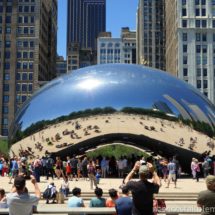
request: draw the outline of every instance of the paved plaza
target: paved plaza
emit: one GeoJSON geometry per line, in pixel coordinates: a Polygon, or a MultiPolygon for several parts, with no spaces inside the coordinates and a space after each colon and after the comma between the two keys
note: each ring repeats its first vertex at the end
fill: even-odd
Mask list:
{"type": "MultiPolygon", "coordinates": [[[[178,179],[177,186],[177,188],[174,188],[174,184],[172,183],[171,183],[169,188],[165,188],[166,186],[165,182],[162,179],[162,186],[160,189],[160,193],[197,193],[201,191],[206,189],[206,187],[204,179],[200,179],[199,183],[192,179],[185,179],[181,178],[183,179],[178,179]]],[[[122,183],[122,179],[117,179],[108,178],[104,179],[101,179],[99,186],[100,187],[105,191],[107,191],[111,188],[116,188],[114,189],[120,190],[119,187],[122,183]]],[[[90,182],[83,179],[78,180],[80,181],[70,181],[70,190],[71,190],[75,187],[80,187],[82,190],[82,192],[90,192],[94,191],[90,189],[90,182]]],[[[58,189],[59,189],[62,181],[62,179],[56,179],[56,177],[53,181],[51,178],[47,181],[45,177],[41,177],[41,181],[39,184],[41,191],[44,191],[47,186],[50,182],[54,182],[57,188],[58,189]]],[[[9,178],[7,177],[0,177],[0,187],[5,189],[6,192],[9,192],[13,184],[9,184],[9,178]]],[[[33,192],[34,191],[33,186],[30,181],[31,180],[27,180],[27,185],[29,192],[33,192]]]]}

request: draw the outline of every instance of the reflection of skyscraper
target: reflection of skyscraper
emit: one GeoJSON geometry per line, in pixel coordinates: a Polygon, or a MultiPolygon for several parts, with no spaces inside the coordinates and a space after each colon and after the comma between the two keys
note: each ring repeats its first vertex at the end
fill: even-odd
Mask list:
{"type": "Polygon", "coordinates": [[[13,121],[15,113],[22,105],[40,86],[54,78],[56,74],[56,64],[57,30],[57,0],[24,1],[5,1],[0,1],[0,34],[1,38],[0,43],[1,48],[0,59],[0,135],[7,136],[10,123],[13,121]]]}
{"type": "Polygon", "coordinates": [[[104,32],[106,29],[106,0],[68,0],[68,4],[67,27],[67,56],[68,70],[73,70],[82,67],[97,63],[96,62],[96,40],[100,32],[104,32]]]}
{"type": "Polygon", "coordinates": [[[153,104],[153,108],[155,108],[165,113],[171,113],[172,115],[173,112],[169,106],[168,105],[168,104],[162,101],[158,101],[153,104]]]}

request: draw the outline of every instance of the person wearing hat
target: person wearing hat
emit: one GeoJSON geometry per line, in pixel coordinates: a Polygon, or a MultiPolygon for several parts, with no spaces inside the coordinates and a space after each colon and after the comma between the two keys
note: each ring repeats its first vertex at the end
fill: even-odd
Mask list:
{"type": "Polygon", "coordinates": [[[203,191],[200,192],[198,196],[197,203],[198,206],[202,208],[202,215],[215,215],[215,176],[211,175],[208,175],[206,178],[206,182],[207,190],[203,191]]]}
{"type": "Polygon", "coordinates": [[[14,181],[14,185],[11,191],[6,197],[8,206],[9,206],[9,215],[18,215],[16,214],[25,215],[31,215],[34,207],[37,205],[41,195],[40,190],[36,181],[34,177],[32,175],[31,180],[31,181],[34,186],[35,190],[35,195],[30,195],[27,191],[26,184],[26,180],[22,175],[21,177],[20,175],[16,177],[14,181]],[[18,214],[17,212],[18,210],[18,214]]]}
{"type": "Polygon", "coordinates": [[[132,192],[133,202],[132,214],[135,215],[143,215],[141,214],[153,215],[153,195],[154,193],[158,193],[160,185],[161,185],[160,180],[153,168],[149,163],[141,165],[140,161],[137,161],[134,166],[130,173],[127,176],[124,181],[125,182],[125,186],[132,192]],[[131,180],[135,173],[139,172],[139,176],[140,180],[138,181],[133,181],[131,180]]]}

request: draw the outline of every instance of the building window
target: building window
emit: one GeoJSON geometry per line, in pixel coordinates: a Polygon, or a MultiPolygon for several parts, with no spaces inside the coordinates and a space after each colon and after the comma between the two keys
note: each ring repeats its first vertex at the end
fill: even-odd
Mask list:
{"type": "Polygon", "coordinates": [[[8,106],[3,106],[2,110],[3,114],[8,114],[9,113],[9,109],[8,106]]]}
{"type": "Polygon", "coordinates": [[[201,45],[196,45],[196,53],[200,53],[201,51],[201,45]]]}
{"type": "Polygon", "coordinates": [[[187,26],[187,20],[182,20],[182,27],[186,28],[187,26]]]}
{"type": "Polygon", "coordinates": [[[11,32],[11,27],[6,27],[5,29],[5,33],[8,34],[12,33],[11,32]]]}
{"type": "Polygon", "coordinates": [[[16,84],[16,91],[19,92],[20,92],[20,84],[16,84]]]}
{"type": "Polygon", "coordinates": [[[212,23],[212,27],[215,28],[215,20],[213,20],[212,23]]]}
{"type": "Polygon", "coordinates": [[[187,45],[183,45],[183,53],[187,53],[187,45]]]}
{"type": "Polygon", "coordinates": [[[28,52],[23,52],[23,58],[26,58],[24,59],[28,58],[28,52]]]}
{"type": "Polygon", "coordinates": [[[20,80],[21,78],[20,73],[16,73],[16,80],[20,80]]]}
{"type": "Polygon", "coordinates": [[[202,16],[206,16],[206,9],[204,8],[202,8],[202,16]]]}
{"type": "Polygon", "coordinates": [[[9,101],[9,95],[3,95],[3,103],[8,103],[9,101]]]}
{"type": "Polygon", "coordinates": [[[11,23],[11,16],[6,16],[6,21],[7,25],[9,23],[11,23]]]}
{"type": "Polygon", "coordinates": [[[29,73],[29,80],[33,80],[33,73],[29,73]]]}
{"type": "Polygon", "coordinates": [[[200,28],[200,20],[196,20],[196,23],[195,21],[196,25],[195,23],[196,27],[199,28],[200,28]]]}
{"type": "Polygon", "coordinates": [[[208,81],[207,80],[203,80],[203,87],[204,89],[208,88],[208,81]]]}
{"type": "Polygon", "coordinates": [[[195,0],[195,5],[199,5],[200,4],[200,0],[195,0]]]}
{"type": "Polygon", "coordinates": [[[215,0],[212,0],[212,5],[215,5],[215,0]]]}
{"type": "Polygon", "coordinates": [[[202,45],[202,51],[203,53],[207,53],[207,45],[202,45]]]}
{"type": "Polygon", "coordinates": [[[182,8],[182,16],[187,16],[187,13],[186,8],[182,8]]]}
{"type": "Polygon", "coordinates": [[[27,96],[22,96],[22,103],[26,101],[27,100],[27,96]]]}
{"type": "Polygon", "coordinates": [[[186,0],[182,0],[182,5],[186,5],[186,0]]]}
{"type": "Polygon", "coordinates": [[[6,48],[10,48],[11,46],[11,41],[5,41],[5,46],[6,48]]]}
{"type": "Polygon", "coordinates": [[[22,80],[27,80],[27,73],[22,73],[22,80]]]}
{"type": "Polygon", "coordinates": [[[8,13],[12,13],[12,6],[7,6],[6,9],[7,14],[8,13]]]}
{"type": "Polygon", "coordinates": [[[27,85],[26,84],[22,84],[22,90],[23,92],[27,92],[27,85]]]}
{"type": "Polygon", "coordinates": [[[183,68],[183,76],[188,76],[188,69],[187,68],[183,68]]]}
{"type": "Polygon", "coordinates": [[[201,80],[197,80],[197,88],[200,89],[201,87],[201,80]]]}
{"type": "Polygon", "coordinates": [[[34,85],[30,84],[28,86],[28,91],[31,92],[32,92],[33,88],[33,86],[34,85]]]}
{"type": "Polygon", "coordinates": [[[6,51],[5,54],[5,58],[8,59],[10,58],[10,51],[6,51]]]}
{"type": "Polygon", "coordinates": [[[35,12],[35,6],[31,6],[31,12],[35,12]]]}
{"type": "Polygon", "coordinates": [[[7,118],[3,118],[2,121],[3,126],[4,125],[8,125],[8,119],[7,118]]]}
{"type": "Polygon", "coordinates": [[[8,92],[9,90],[9,84],[4,84],[3,86],[3,90],[4,92],[8,92]]]}
{"type": "Polygon", "coordinates": [[[206,5],[206,0],[201,0],[201,4],[204,5],[206,5]]]}
{"type": "Polygon", "coordinates": [[[4,80],[10,80],[10,74],[9,73],[5,73],[4,76],[4,80]]]}
{"type": "Polygon", "coordinates": [[[197,8],[195,10],[195,16],[200,16],[200,10],[201,9],[197,8]]]}
{"type": "Polygon", "coordinates": [[[207,20],[202,20],[202,27],[205,28],[207,27],[207,20]]]}
{"type": "Polygon", "coordinates": [[[201,69],[199,68],[197,68],[197,77],[201,77],[201,69]]]}
{"type": "Polygon", "coordinates": [[[207,68],[203,68],[203,76],[206,77],[207,75],[207,68]]]}
{"type": "Polygon", "coordinates": [[[207,41],[207,34],[202,34],[202,41],[205,42],[207,41]]]}
{"type": "Polygon", "coordinates": [[[9,62],[5,62],[4,64],[4,68],[5,70],[9,70],[10,68],[10,63],[9,62]]]}
{"type": "Polygon", "coordinates": [[[29,62],[29,69],[33,69],[33,62],[29,62]]]}
{"type": "Polygon", "coordinates": [[[24,12],[29,12],[29,6],[24,6],[24,12]]]}

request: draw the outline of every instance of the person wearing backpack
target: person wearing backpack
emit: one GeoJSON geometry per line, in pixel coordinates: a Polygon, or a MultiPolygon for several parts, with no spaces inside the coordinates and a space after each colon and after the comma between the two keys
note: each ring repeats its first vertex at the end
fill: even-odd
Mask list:
{"type": "Polygon", "coordinates": [[[97,187],[96,177],[95,176],[96,170],[95,165],[92,160],[90,160],[87,166],[88,174],[88,175],[90,182],[91,189],[93,189],[93,184],[94,182],[94,186],[97,187]]]}
{"type": "Polygon", "coordinates": [[[46,204],[49,204],[49,200],[53,199],[52,200],[52,203],[56,203],[55,199],[56,200],[57,193],[56,186],[55,187],[54,183],[50,183],[46,189],[43,194],[43,198],[46,199],[46,204]]]}
{"type": "Polygon", "coordinates": [[[54,171],[53,167],[54,163],[54,160],[49,156],[47,160],[46,161],[46,177],[48,181],[49,177],[49,175],[50,173],[53,180],[54,178],[54,171]]]}

